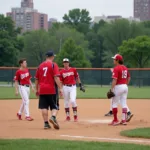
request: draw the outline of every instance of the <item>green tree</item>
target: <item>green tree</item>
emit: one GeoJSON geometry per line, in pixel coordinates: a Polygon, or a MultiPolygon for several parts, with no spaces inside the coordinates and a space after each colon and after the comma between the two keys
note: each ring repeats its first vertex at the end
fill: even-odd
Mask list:
{"type": "Polygon", "coordinates": [[[73,28],[74,28],[78,31],[85,34],[89,31],[90,23],[91,19],[92,20],[90,16],[89,17],[89,12],[85,9],[79,10],[81,9],[71,9],[73,10],[69,10],[69,13],[64,15],[63,17],[64,23],[68,25],[73,28]]]}
{"type": "Polygon", "coordinates": [[[76,45],[74,40],[71,38],[69,38],[64,44],[62,49],[57,57],[57,59],[56,60],[59,66],[63,66],[62,62],[63,58],[68,58],[70,60],[70,64],[71,66],[79,68],[80,67],[89,67],[91,66],[90,62],[86,59],[83,48],[80,46],[76,45]]]}
{"type": "Polygon", "coordinates": [[[141,67],[139,68],[147,67],[148,61],[149,63],[150,55],[150,37],[146,36],[139,36],[134,39],[129,39],[128,41],[124,41],[123,43],[119,48],[119,52],[124,56],[125,62],[128,62],[130,66],[135,67],[141,67]]]}
{"type": "Polygon", "coordinates": [[[36,30],[38,31],[33,31],[29,33],[24,36],[24,42],[25,46],[22,54],[20,55],[26,57],[28,61],[29,66],[36,66],[40,64],[45,58],[45,53],[52,48],[53,43],[51,42],[54,42],[50,40],[48,32],[47,32],[44,30],[36,30]]]}
{"type": "Polygon", "coordinates": [[[53,49],[58,53],[60,50],[61,52],[62,46],[68,38],[71,38],[76,42],[74,43],[80,46],[84,49],[85,55],[87,59],[91,59],[93,56],[92,50],[91,52],[88,47],[89,45],[89,43],[86,39],[85,41],[85,36],[81,33],[77,31],[74,29],[70,28],[67,26],[62,26],[58,28],[53,27],[50,31],[49,29],[49,32],[50,40],[53,41],[53,49]]]}
{"type": "Polygon", "coordinates": [[[106,22],[105,23],[102,19],[102,21],[97,22],[99,23],[94,23],[93,27],[91,28],[90,32],[87,33],[86,38],[89,42],[89,48],[93,53],[93,57],[90,59],[92,64],[92,67],[99,68],[99,67],[102,68],[103,66],[103,59],[102,59],[104,55],[103,37],[102,36],[98,34],[98,32],[103,26],[104,28],[104,26],[106,22]]]}
{"type": "MultiPolygon", "coordinates": [[[[140,24],[142,23],[136,22],[129,22],[128,20],[124,19],[120,19],[113,21],[110,23],[105,24],[105,26],[99,30],[99,35],[103,36],[104,42],[103,44],[106,51],[105,52],[106,55],[105,55],[104,59],[107,64],[110,64],[107,62],[110,62],[110,55],[107,54],[111,54],[113,55],[117,53],[118,53],[118,47],[121,46],[122,42],[131,38],[135,38],[137,36],[143,35],[145,34],[144,30],[144,26],[140,24]]],[[[106,67],[107,67],[105,63],[104,65],[106,67]]],[[[111,66],[111,65],[112,64],[108,65],[111,66]]]]}
{"type": "Polygon", "coordinates": [[[145,21],[140,23],[142,24],[140,25],[143,25],[145,29],[144,30],[145,35],[146,35],[150,36],[150,21],[145,21]]]}
{"type": "Polygon", "coordinates": [[[17,65],[18,56],[20,52],[23,48],[23,41],[21,37],[18,37],[18,35],[20,31],[20,29],[15,29],[14,23],[10,17],[4,17],[4,15],[0,15],[0,66],[13,66],[17,65]]]}

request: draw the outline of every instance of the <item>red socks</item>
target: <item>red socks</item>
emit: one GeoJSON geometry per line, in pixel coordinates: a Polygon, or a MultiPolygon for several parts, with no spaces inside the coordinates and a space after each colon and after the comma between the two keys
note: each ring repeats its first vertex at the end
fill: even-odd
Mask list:
{"type": "Polygon", "coordinates": [[[127,112],[127,108],[122,108],[122,120],[125,121],[126,121],[127,112]]]}
{"type": "Polygon", "coordinates": [[[77,107],[73,107],[72,110],[73,108],[73,112],[74,116],[77,116],[77,107]]]}
{"type": "Polygon", "coordinates": [[[65,108],[66,116],[70,116],[70,112],[69,108],[65,108]]]}
{"type": "MultiPolygon", "coordinates": [[[[73,112],[74,116],[77,116],[77,107],[73,107],[72,110],[73,108],[73,112]]],[[[65,108],[66,115],[69,116],[70,116],[70,112],[69,108],[65,108]]]]}
{"type": "Polygon", "coordinates": [[[113,108],[112,112],[113,110],[114,121],[118,121],[117,115],[118,111],[118,108],[113,108]]]}

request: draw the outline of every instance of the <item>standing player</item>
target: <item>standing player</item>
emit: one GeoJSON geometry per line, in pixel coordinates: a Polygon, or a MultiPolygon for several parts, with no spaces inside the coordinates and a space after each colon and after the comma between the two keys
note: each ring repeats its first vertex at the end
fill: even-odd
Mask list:
{"type": "Polygon", "coordinates": [[[112,108],[114,118],[110,125],[120,125],[118,124],[126,125],[127,106],[126,102],[128,93],[128,88],[127,84],[129,84],[130,80],[130,75],[126,66],[123,65],[123,57],[121,55],[117,54],[113,57],[112,57],[114,60],[114,64],[115,66],[113,70],[112,78],[113,78],[111,90],[109,93],[114,93],[114,96],[112,96],[112,108]],[[120,123],[117,116],[118,110],[118,106],[119,102],[120,102],[122,109],[122,120],[120,123]]]}
{"type": "Polygon", "coordinates": [[[70,121],[70,111],[69,106],[71,101],[74,116],[74,120],[75,122],[78,121],[77,111],[76,94],[76,79],[80,87],[81,92],[82,91],[85,92],[85,91],[84,87],[83,87],[78,74],[75,68],[70,67],[69,64],[69,60],[68,58],[64,58],[63,60],[64,70],[63,68],[60,72],[60,81],[62,82],[63,86],[64,102],[65,109],[66,115],[66,121],[70,121]],[[68,101],[70,100],[70,102],[68,101]]]}
{"type": "Polygon", "coordinates": [[[55,81],[60,91],[61,94],[62,92],[61,85],[59,77],[59,69],[56,63],[53,63],[54,55],[55,54],[51,51],[50,51],[46,53],[47,58],[45,59],[47,60],[40,64],[39,68],[38,68],[35,76],[36,80],[36,92],[38,96],[39,94],[39,109],[43,110],[42,111],[42,114],[44,122],[44,129],[46,129],[51,128],[48,122],[48,109],[50,108],[52,115],[50,119],[49,118],[49,122],[53,124],[53,126],[55,129],[59,129],[59,127],[58,123],[56,119],[57,109],[56,92],[55,83],[55,81]]]}
{"type": "Polygon", "coordinates": [[[22,120],[22,113],[24,109],[25,117],[26,115],[25,119],[29,121],[31,121],[34,119],[30,117],[29,110],[29,99],[30,91],[30,87],[31,85],[33,92],[34,90],[34,88],[30,79],[31,79],[31,76],[28,69],[27,68],[27,64],[26,59],[22,59],[19,61],[20,69],[17,70],[14,78],[15,82],[16,97],[17,95],[18,97],[18,90],[20,94],[22,99],[22,103],[19,110],[17,114],[18,119],[21,120],[22,120]],[[19,87],[19,91],[18,89],[19,87]]]}
{"type": "MultiPolygon", "coordinates": [[[[127,116],[126,121],[128,122],[132,119],[133,115],[128,107],[128,104],[127,106],[127,116]]],[[[104,115],[106,116],[112,116],[113,115],[112,108],[112,99],[110,99],[110,111],[109,112],[104,115]]],[[[113,74],[113,69],[112,68],[110,69],[113,74]]]]}

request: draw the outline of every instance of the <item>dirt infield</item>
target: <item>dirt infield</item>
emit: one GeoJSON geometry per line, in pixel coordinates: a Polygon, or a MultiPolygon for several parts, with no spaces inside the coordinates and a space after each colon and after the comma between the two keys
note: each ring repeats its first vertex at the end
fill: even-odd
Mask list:
{"type": "MultiPolygon", "coordinates": [[[[104,117],[104,115],[109,109],[110,104],[108,100],[91,100],[86,99],[82,100],[77,100],[78,106],[79,122],[73,122],[73,117],[71,122],[65,122],[65,114],[63,106],[63,100],[60,100],[60,105],[61,107],[58,116],[58,120],[61,128],[59,131],[53,130],[55,129],[45,130],[43,128],[43,123],[41,114],[40,110],[37,109],[38,105],[38,100],[31,100],[30,105],[30,111],[32,116],[35,120],[33,122],[29,122],[24,120],[24,115],[22,121],[17,120],[16,113],[20,105],[21,100],[1,100],[0,103],[1,108],[0,113],[0,138],[25,138],[48,139],[64,139],[77,140],[100,141],[122,142],[133,143],[146,144],[150,144],[150,140],[138,139],[133,139],[120,136],[120,131],[128,129],[132,129],[138,127],[150,127],[150,119],[149,115],[150,109],[150,100],[128,100],[128,105],[134,114],[134,116],[130,123],[126,126],[118,126],[114,127],[112,126],[108,126],[108,122],[110,122],[113,117],[104,117]]],[[[121,119],[121,110],[119,110],[120,117],[121,119]]]]}

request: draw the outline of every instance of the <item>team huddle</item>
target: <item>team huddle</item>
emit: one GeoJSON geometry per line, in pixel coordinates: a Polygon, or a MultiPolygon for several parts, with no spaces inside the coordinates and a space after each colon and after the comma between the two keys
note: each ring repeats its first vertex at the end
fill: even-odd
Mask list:
{"type": "MultiPolygon", "coordinates": [[[[78,73],[76,69],[70,66],[69,58],[64,58],[62,61],[64,67],[60,72],[58,65],[54,62],[54,55],[53,51],[48,51],[46,54],[46,60],[40,64],[38,68],[34,77],[35,79],[35,90],[31,80],[31,76],[29,71],[27,68],[27,64],[26,59],[22,59],[19,61],[20,69],[17,70],[14,78],[15,82],[15,87],[16,95],[20,94],[22,99],[22,103],[19,110],[17,114],[18,119],[22,121],[22,114],[24,110],[25,118],[28,121],[33,121],[34,119],[30,116],[29,109],[29,104],[30,86],[33,91],[39,99],[39,109],[41,109],[43,119],[44,123],[44,129],[48,129],[51,128],[51,123],[55,129],[59,129],[60,127],[57,120],[57,114],[59,110],[59,98],[60,96],[64,98],[64,107],[66,115],[66,121],[71,121],[70,110],[70,105],[71,103],[73,114],[73,119],[76,123],[78,120],[77,108],[76,95],[77,95],[76,91],[77,87],[76,88],[76,83],[78,83],[81,91],[85,92],[84,86],[82,84],[78,73]],[[51,111],[51,116],[49,120],[48,114],[49,108],[51,111]]],[[[115,66],[112,70],[112,86],[110,90],[107,94],[107,96],[111,101],[111,111],[107,114],[105,116],[113,115],[114,117],[113,121],[108,125],[126,125],[126,123],[130,121],[133,116],[130,111],[127,105],[128,85],[130,81],[130,75],[127,68],[123,64],[123,59],[121,55],[117,54],[113,57],[115,66]],[[122,118],[120,122],[117,116],[118,110],[118,105],[120,102],[122,109],[122,118]]]]}

